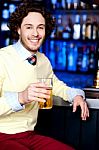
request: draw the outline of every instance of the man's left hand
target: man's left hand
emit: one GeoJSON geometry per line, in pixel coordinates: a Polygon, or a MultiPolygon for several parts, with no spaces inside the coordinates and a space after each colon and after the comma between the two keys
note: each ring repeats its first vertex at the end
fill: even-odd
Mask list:
{"type": "Polygon", "coordinates": [[[78,106],[80,106],[81,110],[81,116],[82,120],[86,120],[87,118],[88,116],[89,118],[89,110],[87,104],[87,103],[83,98],[83,97],[78,95],[74,98],[73,105],[73,112],[75,112],[76,111],[78,106]]]}

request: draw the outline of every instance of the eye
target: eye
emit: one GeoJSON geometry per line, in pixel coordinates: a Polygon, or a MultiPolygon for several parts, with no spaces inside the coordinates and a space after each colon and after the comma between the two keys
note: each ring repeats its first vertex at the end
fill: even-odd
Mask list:
{"type": "Polygon", "coordinates": [[[31,26],[27,26],[26,29],[32,29],[32,27],[31,26]]]}
{"type": "Polygon", "coordinates": [[[38,29],[43,30],[46,28],[43,26],[39,26],[38,29]]]}

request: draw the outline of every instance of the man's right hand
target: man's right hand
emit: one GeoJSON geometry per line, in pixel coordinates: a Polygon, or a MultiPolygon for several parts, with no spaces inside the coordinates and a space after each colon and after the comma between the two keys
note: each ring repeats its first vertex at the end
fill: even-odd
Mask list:
{"type": "Polygon", "coordinates": [[[27,89],[21,92],[20,91],[18,95],[20,104],[24,104],[22,105],[29,103],[31,103],[33,101],[38,101],[36,102],[42,101],[40,102],[45,102],[45,100],[43,99],[50,98],[50,92],[51,91],[47,90],[47,85],[44,83],[36,82],[38,83],[33,83],[30,85],[29,85],[27,89]]]}

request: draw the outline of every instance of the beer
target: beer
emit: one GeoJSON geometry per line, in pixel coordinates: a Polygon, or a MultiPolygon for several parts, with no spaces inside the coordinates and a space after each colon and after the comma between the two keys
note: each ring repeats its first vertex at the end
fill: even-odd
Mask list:
{"type": "MultiPolygon", "coordinates": [[[[38,78],[38,81],[44,83],[46,83],[47,87],[46,86],[46,90],[50,91],[50,98],[45,98],[45,102],[38,102],[40,110],[41,109],[51,109],[53,105],[53,100],[52,91],[52,87],[53,83],[52,82],[52,78],[38,78]]],[[[45,87],[44,86],[44,88],[45,88],[45,87]]]]}
{"type": "Polygon", "coordinates": [[[53,105],[53,101],[52,92],[52,88],[50,87],[46,89],[49,90],[50,90],[50,98],[48,99],[44,99],[47,101],[43,102],[39,102],[39,108],[42,109],[51,109],[53,105]]]}

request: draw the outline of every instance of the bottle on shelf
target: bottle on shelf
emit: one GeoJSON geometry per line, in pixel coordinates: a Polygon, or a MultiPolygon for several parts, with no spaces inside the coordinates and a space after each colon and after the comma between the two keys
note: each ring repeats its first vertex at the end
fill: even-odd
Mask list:
{"type": "Polygon", "coordinates": [[[8,4],[9,3],[4,3],[2,13],[2,19],[8,19],[9,17],[9,12],[8,7],[9,9],[8,4]]]}
{"type": "Polygon", "coordinates": [[[80,70],[83,72],[87,72],[88,71],[89,61],[89,50],[88,46],[83,46],[82,49],[83,47],[82,51],[83,49],[83,54],[81,66],[80,70]]]}
{"type": "Polygon", "coordinates": [[[9,10],[8,3],[4,3],[3,6],[2,13],[1,17],[2,15],[1,22],[1,31],[8,31],[9,29],[7,26],[7,24],[9,16],[9,10]]]}
{"type": "Polygon", "coordinates": [[[10,14],[13,13],[16,8],[16,5],[12,3],[10,3],[9,6],[9,12],[10,14]]]}
{"type": "Polygon", "coordinates": [[[67,63],[66,57],[67,59],[67,43],[66,42],[62,42],[62,58],[61,58],[63,62],[62,64],[62,68],[65,70],[67,65],[66,61],[67,63]]]}
{"type": "Polygon", "coordinates": [[[94,4],[92,5],[93,9],[94,10],[99,10],[99,5],[94,4]]]}
{"type": "Polygon", "coordinates": [[[51,9],[54,10],[56,9],[57,1],[58,0],[51,0],[51,9]]]}
{"type": "Polygon", "coordinates": [[[61,13],[60,15],[59,13],[57,20],[57,25],[56,29],[57,27],[56,32],[56,38],[62,38],[63,30],[62,17],[61,13]]]}
{"type": "Polygon", "coordinates": [[[52,38],[56,38],[56,29],[54,29],[51,34],[50,37],[52,38]]]}
{"type": "Polygon", "coordinates": [[[61,6],[62,4],[62,8],[64,11],[67,7],[67,5],[66,0],[62,0],[61,4],[62,2],[61,6]]]}
{"type": "Polygon", "coordinates": [[[65,23],[62,35],[63,40],[64,39],[73,39],[73,30],[74,32],[73,27],[72,21],[70,16],[68,15],[66,19],[66,23],[65,23]]]}
{"type": "Polygon", "coordinates": [[[71,8],[71,6],[72,0],[66,0],[67,2],[67,9],[70,10],[71,8]]]}
{"type": "Polygon", "coordinates": [[[73,7],[75,11],[76,10],[78,9],[78,0],[75,0],[73,1],[74,5],[73,7]]]}
{"type": "Polygon", "coordinates": [[[81,1],[80,2],[80,8],[81,10],[85,10],[86,8],[86,3],[85,3],[81,1]]]}
{"type": "Polygon", "coordinates": [[[62,1],[61,0],[57,0],[57,10],[62,10],[63,9],[62,6],[62,1]]]}
{"type": "Polygon", "coordinates": [[[66,42],[58,41],[55,42],[56,58],[56,65],[55,69],[58,70],[63,70],[63,72],[66,68],[66,42]]]}
{"type": "Polygon", "coordinates": [[[80,15],[78,13],[75,17],[75,22],[73,26],[74,31],[73,34],[73,39],[77,39],[75,40],[80,39],[80,32],[81,28],[80,21],[80,15]]]}
{"type": "Polygon", "coordinates": [[[55,51],[54,40],[51,40],[50,43],[49,55],[48,56],[52,65],[53,69],[55,69],[55,51]]]}
{"type": "Polygon", "coordinates": [[[89,60],[89,71],[91,72],[95,70],[96,61],[95,63],[96,60],[95,55],[96,51],[95,53],[96,50],[95,49],[96,46],[95,45],[91,45],[90,47],[89,60]]]}
{"type": "Polygon", "coordinates": [[[83,55],[82,46],[78,46],[78,51],[77,64],[77,71],[80,72],[81,71],[82,59],[83,55]]]}
{"type": "Polygon", "coordinates": [[[87,15],[85,14],[84,13],[81,17],[81,21],[80,22],[81,26],[80,31],[80,38],[81,40],[85,40],[85,33],[86,25],[86,21],[87,15]]]}
{"type": "Polygon", "coordinates": [[[85,39],[92,39],[92,22],[91,17],[88,17],[86,21],[85,34],[85,39]]]}
{"type": "Polygon", "coordinates": [[[77,55],[78,51],[77,53],[77,47],[75,47],[73,43],[70,43],[70,47],[69,45],[68,50],[67,63],[67,70],[70,71],[77,71],[77,55]]]}
{"type": "Polygon", "coordinates": [[[98,36],[99,29],[99,25],[98,25],[96,17],[93,17],[92,28],[92,38],[93,40],[97,40],[99,37],[98,38],[99,34],[98,36]]]}

